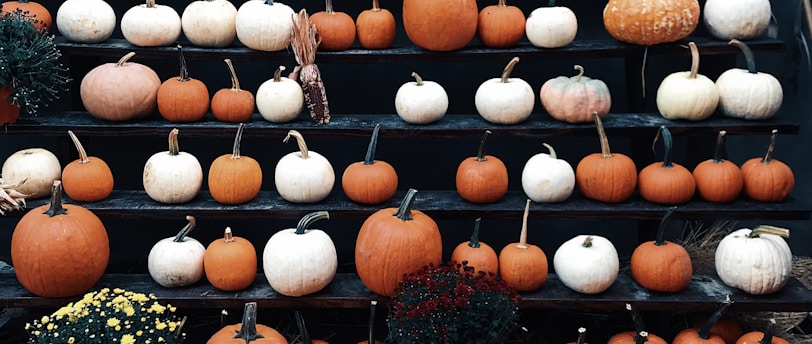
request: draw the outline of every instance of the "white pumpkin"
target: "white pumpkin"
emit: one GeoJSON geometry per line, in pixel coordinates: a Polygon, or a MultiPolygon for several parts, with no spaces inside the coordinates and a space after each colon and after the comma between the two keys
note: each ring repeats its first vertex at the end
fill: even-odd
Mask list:
{"type": "Polygon", "coordinates": [[[146,4],[135,6],[127,10],[121,18],[120,29],[125,39],[133,45],[147,47],[165,46],[170,45],[176,42],[182,33],[182,27],[181,18],[175,9],[169,6],[156,4],[155,0],[146,0],[146,4]]]}
{"type": "Polygon", "coordinates": [[[719,243],[715,252],[715,268],[718,275],[725,284],[753,295],[761,295],[774,293],[781,289],[792,275],[792,253],[784,238],[789,236],[789,230],[770,226],[760,226],[753,229],[745,228],[736,230],[724,237],[719,243]]]}
{"type": "Polygon", "coordinates": [[[674,72],[665,77],[660,84],[657,91],[656,102],[658,110],[663,117],[670,120],[676,120],[683,119],[693,121],[698,121],[706,119],[714,113],[718,105],[719,99],[719,92],[716,83],[706,76],[698,73],[699,63],[699,52],[695,42],[689,42],[692,58],[691,71],[674,72]]]}
{"type": "Polygon", "coordinates": [[[575,185],[575,174],[571,165],[565,160],[557,158],[555,150],[548,143],[542,144],[549,150],[549,154],[545,153],[539,153],[531,157],[526,163],[522,172],[522,187],[526,195],[535,202],[542,203],[552,203],[561,202],[569,198],[573,192],[575,185]]]}
{"type": "Polygon", "coordinates": [[[0,176],[5,184],[13,185],[18,184],[16,190],[26,195],[26,198],[31,199],[39,198],[50,196],[54,181],[61,179],[62,168],[58,159],[53,153],[44,148],[27,148],[15,152],[6,158],[2,166],[2,170],[0,176]]]}
{"type": "Polygon", "coordinates": [[[308,229],[312,223],[321,219],[329,219],[329,214],[325,211],[309,213],[301,219],[296,227],[282,230],[274,234],[268,241],[263,252],[263,271],[269,283],[274,290],[283,295],[296,297],[315,293],[325,288],[333,279],[337,270],[338,261],[335,246],[330,236],[320,229],[308,229]]]}
{"type": "Polygon", "coordinates": [[[724,40],[736,39],[743,40],[748,40],[757,38],[763,34],[768,28],[771,17],[771,5],[769,0],[706,0],[702,13],[703,22],[708,31],[713,37],[724,40]]]}
{"type": "Polygon", "coordinates": [[[198,160],[194,155],[179,150],[178,139],[178,129],[173,129],[169,135],[169,150],[153,154],[146,162],[143,172],[143,186],[148,196],[155,201],[168,204],[175,204],[188,202],[196,196],[201,189],[203,178],[202,168],[198,160]]]}
{"type": "Polygon", "coordinates": [[[718,108],[725,116],[750,120],[757,120],[768,119],[774,116],[781,107],[783,100],[783,90],[780,82],[771,74],[757,71],[752,52],[746,44],[735,39],[730,42],[739,47],[744,54],[748,69],[734,68],[728,69],[717,78],[716,83],[720,96],[718,108]]]}
{"type": "Polygon", "coordinates": [[[191,285],[201,280],[204,275],[204,262],[205,247],[197,240],[188,236],[189,232],[195,228],[197,222],[193,216],[186,216],[188,223],[179,232],[176,236],[162,239],[153,245],[148,255],[148,270],[151,277],[161,286],[171,288],[191,285]]]}
{"type": "Polygon", "coordinates": [[[236,17],[235,27],[238,40],[248,48],[261,51],[278,51],[286,49],[289,45],[292,31],[292,18],[294,11],[291,7],[281,2],[270,0],[248,0],[239,7],[236,17]]]}
{"type": "Polygon", "coordinates": [[[396,93],[395,100],[396,114],[407,123],[416,124],[428,124],[439,120],[445,115],[449,105],[448,96],[445,90],[438,82],[423,80],[421,76],[414,72],[411,75],[416,81],[407,82],[400,86],[396,93]]]}
{"type": "Polygon", "coordinates": [[[287,77],[283,77],[281,73],[285,70],[285,66],[279,66],[275,72],[273,78],[262,83],[257,90],[255,98],[258,111],[265,120],[275,123],[283,123],[291,121],[297,118],[302,111],[304,104],[304,94],[301,85],[296,81],[287,77]]]}
{"type": "Polygon", "coordinates": [[[56,25],[60,34],[70,41],[81,43],[96,43],[104,41],[110,38],[116,27],[117,19],[116,15],[112,7],[105,0],[66,0],[58,7],[56,18],[56,25]]]}
{"type": "Polygon", "coordinates": [[[578,28],[577,18],[572,10],[567,7],[557,6],[543,7],[534,9],[526,19],[525,28],[525,34],[532,45],[539,48],[557,48],[569,45],[575,38],[578,28]]]}
{"type": "Polygon", "coordinates": [[[555,272],[561,282],[567,287],[581,293],[588,294],[597,294],[606,290],[616,281],[619,271],[619,258],[615,247],[607,238],[595,235],[579,235],[560,245],[554,255],[553,261],[555,272]]]}
{"type": "Polygon", "coordinates": [[[493,78],[485,81],[478,88],[475,94],[475,105],[478,112],[488,122],[508,125],[517,124],[526,120],[532,113],[535,103],[535,94],[531,86],[525,80],[518,78],[510,78],[510,74],[515,66],[519,61],[519,57],[514,57],[505,68],[500,78],[493,78]]]}
{"type": "Polygon", "coordinates": [[[215,47],[217,48],[226,47],[232,44],[236,38],[236,21],[237,9],[229,0],[198,0],[190,2],[184,10],[181,16],[181,21],[182,31],[184,35],[192,44],[203,47],[215,47]]]}
{"type": "Polygon", "coordinates": [[[277,190],[283,199],[295,203],[314,203],[324,200],[332,191],[335,181],[335,174],[333,168],[328,159],[316,152],[308,150],[303,137],[298,131],[290,130],[282,142],[287,142],[293,136],[296,140],[299,148],[299,152],[291,152],[281,158],[276,165],[274,182],[277,190]]]}

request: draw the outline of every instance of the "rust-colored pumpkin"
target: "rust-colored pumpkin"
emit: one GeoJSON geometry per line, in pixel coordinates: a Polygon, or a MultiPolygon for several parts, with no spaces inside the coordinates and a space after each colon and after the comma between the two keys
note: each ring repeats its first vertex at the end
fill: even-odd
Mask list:
{"type": "Polygon", "coordinates": [[[79,295],[86,292],[97,283],[104,273],[108,263],[110,253],[108,236],[105,226],[97,216],[90,211],[78,205],[62,203],[62,183],[58,180],[53,183],[50,203],[32,209],[21,218],[15,227],[11,240],[11,257],[17,279],[29,292],[42,297],[65,297],[79,295]]]}
{"type": "Polygon", "coordinates": [[[692,173],[695,179],[697,191],[701,198],[708,201],[721,203],[733,201],[740,195],[744,184],[742,172],[738,165],[724,158],[725,154],[725,137],[726,131],[722,130],[718,134],[713,158],[699,163],[694,169],[692,173]]]}
{"type": "Polygon", "coordinates": [[[396,22],[393,14],[387,9],[380,7],[378,0],[373,0],[371,9],[364,10],[358,15],[355,21],[356,29],[356,34],[360,47],[367,49],[386,49],[391,47],[396,37],[396,22]]]}
{"type": "Polygon", "coordinates": [[[30,18],[35,27],[40,30],[48,30],[52,27],[53,19],[51,14],[46,7],[37,2],[26,0],[18,0],[16,1],[7,1],[0,4],[0,15],[7,13],[12,13],[18,10],[30,18]]]}
{"type": "Polygon", "coordinates": [[[764,202],[780,202],[787,198],[795,186],[795,178],[792,169],[785,163],[772,157],[778,131],[773,129],[770,142],[763,158],[752,158],[746,161],[741,167],[744,183],[744,193],[751,199],[764,202]]]}
{"type": "Polygon", "coordinates": [[[597,112],[598,116],[602,117],[608,114],[611,108],[611,94],[607,86],[603,81],[584,76],[584,68],[578,64],[573,67],[578,70],[578,74],[572,77],[561,76],[547,80],[540,89],[539,96],[543,106],[550,116],[557,120],[573,123],[584,123],[594,121],[593,117],[597,112]]]}
{"type": "Polygon", "coordinates": [[[208,172],[208,187],[212,198],[219,203],[232,205],[245,203],[252,200],[259,194],[262,184],[263,177],[260,164],[253,158],[247,156],[241,155],[240,148],[242,135],[244,130],[244,123],[240,123],[235,138],[231,154],[225,154],[218,157],[212,162],[208,172]]]}
{"type": "Polygon", "coordinates": [[[342,187],[345,194],[348,198],[355,202],[363,204],[379,204],[391,199],[397,191],[398,181],[398,176],[394,168],[388,163],[384,161],[375,159],[375,154],[380,124],[377,124],[373,130],[364,161],[354,162],[347,167],[342,175],[342,187]]]}
{"type": "Polygon", "coordinates": [[[770,319],[767,329],[763,331],[754,331],[748,332],[741,336],[736,342],[736,344],[789,344],[789,341],[783,338],[774,335],[776,324],[775,319],[770,319]]]}
{"type": "Polygon", "coordinates": [[[695,192],[696,184],[692,173],[682,165],[672,162],[671,156],[672,150],[672,137],[670,131],[664,126],[660,126],[655,142],[661,135],[664,143],[664,157],[662,162],[656,162],[652,163],[641,170],[638,176],[638,190],[641,196],[650,202],[667,205],[676,205],[688,202],[693,196],[695,192]]]}
{"type": "Polygon", "coordinates": [[[180,59],[180,71],[179,76],[165,80],[158,89],[157,98],[158,110],[162,117],[172,122],[192,122],[197,121],[203,118],[209,110],[210,106],[210,101],[208,89],[202,81],[190,77],[189,75],[186,61],[182,51],[182,46],[178,44],[177,48],[180,59]]]}
{"type": "Polygon", "coordinates": [[[478,203],[490,203],[498,201],[507,193],[508,187],[508,172],[504,163],[497,157],[490,155],[485,155],[485,148],[488,136],[491,134],[491,130],[486,130],[482,137],[477,155],[473,157],[469,157],[463,160],[458,166],[455,181],[457,190],[461,197],[469,202],[478,203]]]}
{"type": "Polygon", "coordinates": [[[68,133],[78,152],[79,158],[71,162],[64,167],[62,174],[62,183],[64,192],[74,201],[87,202],[94,202],[102,200],[106,198],[112,193],[114,186],[114,178],[111,170],[105,161],[95,156],[88,156],[84,148],[81,143],[73,132],[69,130],[68,133]]]}
{"type": "Polygon", "coordinates": [[[246,122],[250,120],[254,112],[255,104],[255,99],[253,95],[250,91],[240,88],[240,84],[231,60],[226,59],[224,60],[228,67],[232,84],[232,88],[224,88],[217,91],[213,96],[211,100],[211,111],[214,117],[222,121],[239,123],[240,122],[246,122]]]}
{"type": "Polygon", "coordinates": [[[358,233],[355,249],[355,266],[362,283],[373,292],[386,296],[394,296],[396,287],[403,275],[414,272],[430,264],[439,265],[442,260],[442,239],[437,223],[430,217],[421,211],[412,209],[417,190],[409,189],[398,208],[385,208],[374,213],[365,220],[358,233]]]}
{"type": "Polygon", "coordinates": [[[245,289],[252,284],[257,274],[257,255],[254,245],[248,240],[238,236],[234,236],[230,226],[224,230],[224,237],[213,241],[208,245],[203,257],[204,270],[207,280],[216,288],[226,291],[237,291],[245,289]]]}
{"type": "Polygon", "coordinates": [[[600,116],[593,114],[599,136],[601,152],[589,154],[580,160],[575,171],[576,184],[581,193],[587,198],[609,203],[619,203],[625,201],[634,193],[637,183],[637,169],[633,160],[624,154],[611,152],[607,137],[600,116]]]}
{"type": "MultiPolygon", "coordinates": [[[[723,315],[719,320],[714,323],[709,333],[722,337],[726,344],[735,344],[737,339],[744,334],[743,330],[740,324],[732,316],[723,315]]],[[[696,319],[690,327],[698,329],[705,323],[705,319],[696,319]]]]}
{"type": "Polygon", "coordinates": [[[512,5],[507,5],[506,0],[498,0],[497,4],[484,7],[478,14],[477,37],[484,46],[494,48],[505,48],[514,46],[524,37],[526,17],[520,8],[512,5]]]}
{"type": "Polygon", "coordinates": [[[15,123],[19,116],[19,106],[8,101],[12,91],[10,88],[6,87],[0,86],[0,125],[11,123],[15,123]]]}
{"type": "Polygon", "coordinates": [[[257,302],[250,302],[245,304],[243,316],[241,323],[224,326],[208,339],[207,344],[283,344],[288,344],[287,339],[280,333],[267,325],[257,324],[257,302]]]}
{"type": "Polygon", "coordinates": [[[655,240],[642,243],[632,253],[630,265],[632,278],[639,284],[649,290],[664,292],[677,292],[686,288],[691,281],[693,270],[690,256],[686,249],[678,243],[664,240],[664,233],[668,222],[677,207],[670,207],[661,220],[655,240]]]}
{"type": "Polygon", "coordinates": [[[620,0],[609,0],[603,12],[603,19],[604,25],[609,34],[619,41],[646,46],[677,41],[687,37],[696,29],[700,19],[700,7],[697,0],[644,0],[640,1],[620,0]]]}
{"type": "Polygon", "coordinates": [[[345,12],[335,11],[332,4],[332,0],[325,0],[326,5],[324,11],[317,12],[310,16],[309,20],[311,24],[315,26],[317,33],[321,40],[319,48],[326,51],[342,51],[347,49],[354,43],[356,36],[356,25],[352,17],[345,12]]]}
{"type": "Polygon", "coordinates": [[[451,51],[460,49],[466,46],[476,35],[479,11],[475,0],[403,0],[402,15],[404,29],[410,41],[417,46],[426,50],[435,51],[451,51]]]}
{"type": "Polygon", "coordinates": [[[726,344],[725,339],[716,333],[713,332],[713,327],[722,317],[723,313],[732,303],[729,298],[699,327],[690,327],[679,331],[672,341],[672,344],[688,344],[701,343],[726,344]]]}
{"type": "Polygon", "coordinates": [[[499,265],[499,275],[505,282],[517,291],[522,292],[534,291],[542,287],[546,281],[548,276],[548,260],[545,253],[541,248],[535,245],[527,243],[527,222],[531,200],[527,199],[525,207],[520,238],[518,242],[508,244],[501,250],[498,257],[499,265]]]}
{"type": "Polygon", "coordinates": [[[471,269],[476,273],[482,272],[488,275],[497,276],[499,267],[498,256],[494,249],[489,245],[479,240],[479,234],[480,230],[481,218],[477,218],[475,224],[472,235],[469,241],[458,244],[452,252],[450,260],[459,264],[463,264],[463,268],[467,268],[471,269]]]}

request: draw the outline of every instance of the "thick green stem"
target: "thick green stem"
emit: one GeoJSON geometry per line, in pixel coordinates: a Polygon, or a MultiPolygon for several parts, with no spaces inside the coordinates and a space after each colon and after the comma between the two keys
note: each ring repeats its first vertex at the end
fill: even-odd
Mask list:
{"type": "Polygon", "coordinates": [[[724,158],[726,154],[725,142],[726,130],[722,130],[718,133],[717,137],[714,155],[713,160],[714,163],[720,163],[724,162],[724,158]]]}
{"type": "Polygon", "coordinates": [[[665,230],[670,219],[673,214],[677,208],[677,206],[673,206],[668,208],[666,212],[660,222],[659,225],[654,244],[656,246],[661,246],[666,245],[666,241],[664,240],[664,236],[665,230]]]}
{"type": "Polygon", "coordinates": [[[664,150],[664,154],[663,161],[661,167],[666,168],[673,168],[672,158],[673,140],[672,136],[670,132],[667,127],[663,125],[659,129],[657,137],[656,135],[652,145],[652,149],[654,149],[653,146],[661,135],[663,139],[664,150]]]}
{"type": "Polygon", "coordinates": [[[751,49],[743,42],[736,39],[732,39],[728,44],[734,45],[740,49],[744,55],[747,66],[748,72],[752,74],[757,74],[758,72],[755,61],[754,55],[751,49]]]}
{"type": "Polygon", "coordinates": [[[179,243],[184,242],[185,239],[188,234],[194,229],[196,225],[196,218],[190,215],[186,216],[187,223],[178,233],[173,240],[173,242],[175,242],[179,243]]]}
{"type": "Polygon", "coordinates": [[[768,164],[771,162],[772,158],[772,154],[776,143],[777,137],[777,129],[773,129],[771,132],[771,136],[769,144],[765,154],[761,161],[761,163],[768,164]]]}
{"type": "Polygon", "coordinates": [[[319,220],[325,219],[329,219],[329,213],[326,211],[319,211],[317,212],[313,212],[306,215],[301,218],[296,227],[295,234],[305,234],[305,232],[309,227],[313,223],[319,220]]]}
{"type": "Polygon", "coordinates": [[[481,217],[475,220],[474,230],[473,231],[472,235],[468,244],[469,247],[474,248],[478,248],[481,246],[478,238],[479,236],[480,227],[481,221],[481,217]]]}
{"type": "Polygon", "coordinates": [[[168,138],[168,143],[169,145],[168,152],[170,156],[176,156],[180,153],[178,139],[179,129],[175,128],[170,131],[168,138]]]}
{"type": "Polygon", "coordinates": [[[641,334],[645,332],[645,324],[639,314],[639,313],[636,308],[632,307],[631,303],[626,303],[626,309],[630,312],[633,322],[635,326],[635,331],[641,334]]]}
{"type": "Polygon", "coordinates": [[[63,208],[62,197],[62,184],[60,180],[54,180],[51,190],[51,197],[49,207],[43,214],[47,214],[50,218],[58,215],[66,214],[67,212],[65,208],[63,208]]]}
{"type": "Polygon", "coordinates": [[[250,342],[264,337],[257,331],[257,302],[249,302],[245,304],[241,327],[235,334],[234,339],[240,339],[244,340],[246,344],[250,343],[250,342]]]}
{"type": "Polygon", "coordinates": [[[380,128],[380,124],[376,124],[373,130],[367,150],[363,165],[373,165],[375,161],[375,156],[377,145],[377,141],[379,133],[380,128]]]}
{"type": "Polygon", "coordinates": [[[710,337],[710,332],[712,328],[721,318],[723,314],[732,303],[733,302],[729,300],[729,294],[726,301],[720,305],[720,306],[707,320],[700,328],[697,333],[698,337],[704,340],[708,340],[710,337]]]}
{"type": "Polygon", "coordinates": [[[274,4],[273,0],[266,0],[266,4],[270,5],[271,6],[275,5],[274,4]]]}
{"type": "Polygon", "coordinates": [[[232,155],[231,159],[240,159],[241,157],[240,151],[241,141],[242,136],[244,129],[244,123],[240,123],[238,127],[238,128],[233,145],[232,155]]]}
{"type": "Polygon", "coordinates": [[[183,54],[182,47],[179,43],[177,46],[177,48],[179,56],[180,70],[179,77],[178,81],[185,82],[190,80],[190,79],[188,71],[187,63],[183,54]]]}
{"type": "Polygon", "coordinates": [[[476,159],[477,162],[482,162],[487,160],[485,154],[485,150],[487,139],[492,133],[490,130],[486,130],[481,139],[476,159]]]}
{"type": "Polygon", "coordinates": [[[407,192],[402,201],[400,205],[396,211],[393,215],[403,221],[411,221],[412,219],[411,212],[417,191],[416,189],[412,189],[410,188],[407,192]]]}
{"type": "Polygon", "coordinates": [[[513,57],[509,62],[504,69],[502,74],[501,75],[501,83],[507,83],[509,80],[511,74],[516,64],[519,62],[520,58],[518,57],[513,57]]]}
{"type": "Polygon", "coordinates": [[[555,7],[556,5],[556,0],[548,0],[548,7],[555,7]]]}

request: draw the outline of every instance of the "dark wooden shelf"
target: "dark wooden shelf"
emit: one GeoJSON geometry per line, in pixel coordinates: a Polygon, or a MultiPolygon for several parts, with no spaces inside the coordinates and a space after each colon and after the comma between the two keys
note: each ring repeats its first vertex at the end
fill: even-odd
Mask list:
{"type": "MultiPolygon", "coordinates": [[[[641,287],[627,274],[622,273],[607,291],[594,295],[580,294],[564,286],[553,273],[538,291],[522,293],[521,309],[535,309],[623,310],[626,303],[631,303],[640,310],[658,310],[681,311],[714,310],[729,294],[733,302],[730,311],[752,311],[805,312],[812,308],[812,293],[794,278],[781,290],[771,295],[753,296],[727,286],[713,276],[695,276],[687,289],[677,293],[650,292],[641,287]]],[[[323,290],[315,294],[299,297],[289,297],[278,294],[270,287],[263,274],[258,274],[252,286],[240,292],[224,292],[213,287],[205,280],[191,286],[171,289],[162,287],[155,283],[148,274],[106,274],[93,289],[110,288],[122,288],[137,292],[154,293],[159,301],[179,307],[181,312],[190,309],[223,308],[240,308],[246,302],[256,302],[260,307],[275,308],[344,308],[367,309],[372,299],[384,304],[389,299],[369,291],[354,273],[341,273],[323,290]]],[[[78,298],[48,298],[38,297],[25,290],[13,274],[0,274],[0,302],[7,307],[58,308],[78,298]]]]}
{"type": "MultiPolygon", "coordinates": [[[[546,136],[553,135],[598,136],[593,123],[572,124],[556,120],[545,114],[534,114],[525,122],[515,125],[498,125],[487,122],[477,114],[450,114],[443,117],[440,121],[426,125],[415,125],[407,123],[394,114],[383,115],[363,114],[334,114],[329,125],[318,125],[303,116],[289,123],[277,124],[264,120],[258,113],[246,125],[244,137],[266,137],[270,135],[283,136],[292,128],[308,136],[359,136],[368,137],[376,124],[381,124],[380,137],[446,137],[457,138],[464,137],[479,138],[485,130],[490,130],[495,134],[509,136],[546,136]]],[[[190,123],[172,123],[157,115],[145,120],[114,122],[98,119],[83,111],[70,111],[22,118],[15,123],[7,125],[0,133],[11,135],[66,136],[69,129],[81,136],[165,136],[172,128],[178,128],[183,136],[221,137],[232,138],[238,124],[216,120],[210,113],[202,121],[190,123]]],[[[773,128],[784,134],[798,134],[800,124],[777,118],[760,121],[743,120],[716,115],[704,121],[670,121],[655,113],[609,113],[603,121],[607,134],[614,136],[653,136],[661,125],[667,126],[674,135],[698,135],[714,137],[722,128],[730,135],[769,135],[773,128]]]]}

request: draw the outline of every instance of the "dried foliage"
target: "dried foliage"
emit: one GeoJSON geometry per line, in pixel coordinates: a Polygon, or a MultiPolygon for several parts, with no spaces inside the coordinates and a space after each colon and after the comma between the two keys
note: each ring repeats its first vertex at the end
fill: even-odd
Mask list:
{"type": "Polygon", "coordinates": [[[328,124],[330,119],[328,103],[325,89],[318,66],[315,63],[316,52],[321,40],[318,35],[315,25],[311,24],[306,9],[301,9],[299,13],[293,15],[293,26],[291,42],[291,46],[296,60],[299,65],[290,73],[290,79],[298,79],[302,85],[306,102],[311,117],[317,124],[328,124]]]}
{"type": "Polygon", "coordinates": [[[0,177],[0,215],[5,215],[7,212],[24,209],[26,205],[25,199],[27,195],[17,191],[18,186],[26,181],[15,184],[10,184],[4,183],[0,177]]]}

